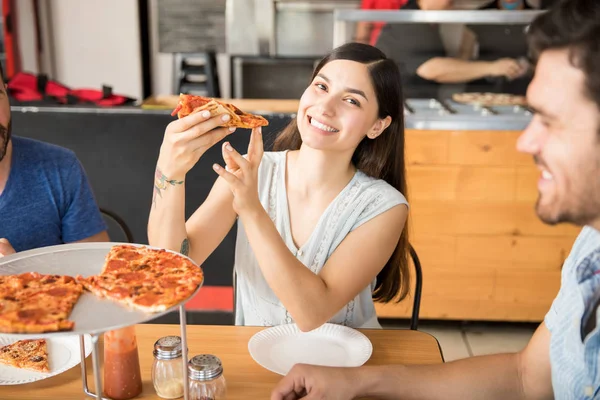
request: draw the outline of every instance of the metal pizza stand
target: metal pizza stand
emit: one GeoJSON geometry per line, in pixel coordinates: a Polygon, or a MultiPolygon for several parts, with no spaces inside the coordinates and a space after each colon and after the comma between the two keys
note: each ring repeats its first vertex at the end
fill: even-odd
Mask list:
{"type": "MultiPolygon", "coordinates": [[[[19,339],[52,337],[62,335],[79,335],[80,339],[81,362],[83,389],[86,395],[103,400],[112,400],[102,396],[103,388],[100,369],[99,352],[99,337],[105,332],[119,329],[146,322],[179,309],[181,334],[184,399],[188,400],[189,394],[187,363],[188,359],[188,348],[187,344],[185,303],[193,297],[202,287],[203,280],[192,295],[178,304],[162,312],[149,314],[130,309],[113,301],[99,298],[86,291],[80,297],[69,317],[76,324],[73,331],[27,334],[1,334],[19,339]],[[84,339],[85,334],[90,334],[92,341],[92,362],[96,393],[91,392],[88,388],[84,339]]],[[[0,259],[0,275],[10,275],[31,272],[73,276],[81,275],[85,277],[100,274],[104,264],[105,258],[112,246],[121,244],[136,246],[143,246],[138,244],[106,242],[104,243],[82,243],[51,246],[17,253],[0,259]]],[[[196,265],[192,260],[176,252],[169,252],[186,258],[196,265]]]]}

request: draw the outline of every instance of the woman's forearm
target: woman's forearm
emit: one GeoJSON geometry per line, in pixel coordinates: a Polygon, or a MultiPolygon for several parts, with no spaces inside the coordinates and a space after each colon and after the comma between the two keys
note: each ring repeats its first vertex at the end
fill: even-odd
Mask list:
{"type": "Polygon", "coordinates": [[[417,69],[417,73],[421,78],[440,83],[456,83],[467,82],[486,77],[492,75],[490,62],[481,61],[468,61],[459,59],[436,57],[425,62],[417,69]]]}
{"type": "Polygon", "coordinates": [[[368,44],[370,40],[370,37],[372,29],[372,23],[370,22],[366,22],[362,21],[357,23],[356,31],[355,36],[355,41],[358,42],[368,44]]]}
{"type": "Polygon", "coordinates": [[[183,179],[172,179],[164,175],[158,166],[155,175],[153,200],[148,223],[148,237],[150,245],[181,252],[188,253],[185,248],[188,243],[186,239],[187,235],[185,225],[185,184],[183,179]]]}
{"type": "Polygon", "coordinates": [[[242,220],[248,238],[264,277],[275,294],[288,310],[300,329],[306,331],[314,329],[321,325],[331,317],[324,308],[322,304],[326,304],[327,288],[323,280],[311,271],[290,252],[268,215],[263,209],[249,215],[239,216],[242,220]]]}

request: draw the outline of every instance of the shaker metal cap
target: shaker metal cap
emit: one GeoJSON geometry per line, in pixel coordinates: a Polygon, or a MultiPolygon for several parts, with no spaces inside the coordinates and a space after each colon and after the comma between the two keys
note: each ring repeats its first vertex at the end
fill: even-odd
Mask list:
{"type": "Polygon", "coordinates": [[[218,377],[223,373],[223,369],[221,361],[218,357],[208,354],[201,354],[203,355],[198,355],[189,360],[188,365],[189,378],[193,380],[204,381],[214,379],[218,377]]]}
{"type": "Polygon", "coordinates": [[[163,360],[169,360],[181,357],[182,353],[182,344],[180,336],[166,336],[157,340],[154,345],[154,349],[153,354],[156,359],[163,360]]]}

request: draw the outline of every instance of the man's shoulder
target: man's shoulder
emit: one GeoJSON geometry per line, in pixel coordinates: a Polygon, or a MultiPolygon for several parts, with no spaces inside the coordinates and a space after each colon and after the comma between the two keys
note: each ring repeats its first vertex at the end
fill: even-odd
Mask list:
{"type": "Polygon", "coordinates": [[[580,233],[577,238],[573,246],[573,250],[580,254],[587,254],[599,248],[600,248],[600,232],[594,228],[589,226],[585,226],[580,233]]]}
{"type": "Polygon", "coordinates": [[[34,162],[46,164],[49,163],[68,166],[77,159],[75,154],[72,150],[53,144],[29,138],[17,136],[12,137],[14,152],[22,159],[28,162],[34,162]]]}
{"type": "Polygon", "coordinates": [[[595,251],[600,249],[600,232],[589,226],[585,226],[577,237],[573,245],[570,253],[564,264],[563,273],[567,271],[576,269],[578,265],[595,251]]]}

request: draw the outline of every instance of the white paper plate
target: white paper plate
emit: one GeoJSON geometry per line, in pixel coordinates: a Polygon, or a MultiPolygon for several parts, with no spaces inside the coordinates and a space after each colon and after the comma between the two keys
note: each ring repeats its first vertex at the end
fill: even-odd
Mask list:
{"type": "Polygon", "coordinates": [[[248,346],[250,354],[255,361],[268,370],[283,375],[287,374],[294,365],[300,363],[325,366],[353,367],[363,365],[370,357],[372,353],[372,344],[365,335],[351,328],[339,325],[327,323],[315,330],[308,332],[301,332],[296,324],[282,325],[268,328],[255,334],[249,341],[248,346]]]}
{"type": "MultiPolygon", "coordinates": [[[[15,385],[28,383],[48,378],[64,372],[79,364],[81,360],[80,353],[80,340],[78,335],[72,335],[70,336],[61,336],[46,338],[47,344],[50,373],[43,373],[14,367],[4,364],[0,364],[0,385],[15,385]]],[[[16,342],[18,340],[13,336],[6,336],[0,335],[0,347],[16,342]]],[[[91,337],[85,334],[84,338],[86,358],[91,353],[92,347],[91,337]]]]}

